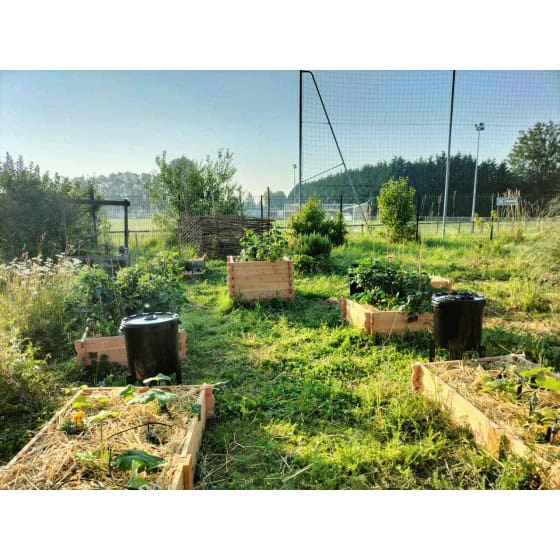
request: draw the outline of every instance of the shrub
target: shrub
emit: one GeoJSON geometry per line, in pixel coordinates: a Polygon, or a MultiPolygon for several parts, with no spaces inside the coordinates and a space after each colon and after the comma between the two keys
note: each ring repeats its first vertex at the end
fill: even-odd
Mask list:
{"type": "Polygon", "coordinates": [[[379,196],[377,198],[380,221],[385,225],[389,237],[391,241],[401,241],[409,239],[414,235],[414,227],[407,224],[415,216],[415,208],[414,199],[415,191],[414,187],[410,186],[407,178],[402,178],[396,179],[392,177],[381,187],[379,196]]]}
{"type": "Polygon", "coordinates": [[[114,282],[104,270],[96,266],[83,271],[77,284],[66,298],[65,303],[69,324],[69,331],[73,337],[79,337],[87,324],[89,336],[107,336],[117,334],[118,327],[123,317],[149,309],[153,311],[178,311],[185,301],[184,287],[182,283],[182,267],[177,253],[160,253],[152,259],[140,258],[134,266],[120,269],[114,282]]]}
{"type": "Polygon", "coordinates": [[[301,235],[316,233],[322,235],[328,235],[329,231],[329,226],[326,214],[320,201],[316,197],[311,197],[301,208],[297,214],[293,214],[290,218],[288,228],[291,236],[295,238],[301,235]]]}
{"type": "Polygon", "coordinates": [[[400,265],[386,261],[375,259],[371,261],[360,261],[357,267],[353,269],[353,281],[364,291],[356,296],[360,302],[377,306],[385,310],[397,310],[411,313],[431,311],[431,300],[432,290],[429,276],[425,273],[420,273],[403,269],[400,265]]]}
{"type": "Polygon", "coordinates": [[[122,312],[119,296],[115,288],[114,283],[109,274],[101,266],[96,265],[89,267],[84,267],[76,283],[64,299],[64,305],[67,318],[66,330],[70,339],[74,339],[81,336],[86,326],[88,327],[88,336],[108,336],[116,333],[118,319],[122,312]]]}
{"type": "Polygon", "coordinates": [[[329,256],[332,248],[332,244],[328,237],[315,233],[298,236],[294,248],[294,265],[296,269],[305,272],[312,273],[324,271],[330,268],[329,256]]]}
{"type": "Polygon", "coordinates": [[[337,212],[335,219],[329,222],[330,224],[330,228],[329,237],[332,243],[335,247],[344,245],[348,234],[348,229],[345,221],[342,212],[337,212]]]}
{"type": "Polygon", "coordinates": [[[298,236],[294,246],[294,252],[298,255],[305,255],[314,258],[324,258],[329,256],[332,248],[332,243],[329,238],[317,233],[311,233],[298,236]]]}
{"type": "Polygon", "coordinates": [[[252,230],[245,230],[244,236],[241,242],[242,252],[241,250],[240,260],[245,261],[277,261],[282,259],[288,248],[288,242],[287,237],[283,233],[276,229],[265,232],[260,236],[252,230]]]}
{"type": "Polygon", "coordinates": [[[311,197],[301,208],[299,212],[290,217],[288,229],[290,235],[294,240],[303,235],[315,233],[329,238],[334,246],[344,245],[348,231],[342,213],[339,212],[334,220],[330,219],[323,208],[321,203],[316,197],[311,197]]]}

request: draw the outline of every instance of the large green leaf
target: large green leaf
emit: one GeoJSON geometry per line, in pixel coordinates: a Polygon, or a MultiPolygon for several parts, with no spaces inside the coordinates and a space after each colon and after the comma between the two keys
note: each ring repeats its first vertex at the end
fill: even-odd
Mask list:
{"type": "Polygon", "coordinates": [[[101,422],[109,418],[113,417],[117,417],[121,415],[121,413],[117,411],[113,411],[103,410],[97,414],[93,416],[88,417],[87,419],[87,423],[101,422]]]}
{"type": "Polygon", "coordinates": [[[148,384],[155,381],[159,382],[160,381],[166,381],[171,382],[171,377],[164,374],[158,373],[156,376],[144,379],[142,383],[146,385],[148,384]]]}
{"type": "Polygon", "coordinates": [[[72,409],[77,410],[79,410],[86,409],[92,406],[92,402],[85,396],[84,395],[80,395],[73,401],[72,405],[72,409]]]}
{"type": "Polygon", "coordinates": [[[119,396],[125,401],[132,399],[136,392],[136,390],[134,386],[130,384],[124,389],[124,390],[120,392],[119,396]]]}
{"type": "Polygon", "coordinates": [[[483,391],[501,390],[513,392],[517,389],[517,384],[506,378],[497,379],[493,377],[489,376],[483,376],[483,391]]]}
{"type": "Polygon", "coordinates": [[[131,476],[126,485],[127,489],[133,490],[137,490],[141,489],[145,487],[150,483],[147,479],[140,476],[131,476]]]}
{"type": "Polygon", "coordinates": [[[552,368],[548,367],[538,367],[540,368],[536,368],[529,370],[524,371],[519,373],[518,375],[525,378],[535,377],[546,373],[550,372],[552,368]]]}
{"type": "Polygon", "coordinates": [[[133,449],[129,449],[121,453],[116,460],[116,465],[119,470],[126,471],[132,471],[141,472],[142,470],[154,468],[161,464],[165,460],[161,457],[152,455],[141,450],[133,449]]]}
{"type": "Polygon", "coordinates": [[[535,382],[538,387],[551,390],[555,392],[560,392],[560,380],[550,375],[544,374],[536,377],[535,382]]]}
{"type": "Polygon", "coordinates": [[[137,396],[131,400],[130,400],[128,404],[145,404],[155,400],[161,405],[166,405],[171,401],[177,398],[176,394],[161,390],[162,389],[150,389],[150,390],[137,396]]]}

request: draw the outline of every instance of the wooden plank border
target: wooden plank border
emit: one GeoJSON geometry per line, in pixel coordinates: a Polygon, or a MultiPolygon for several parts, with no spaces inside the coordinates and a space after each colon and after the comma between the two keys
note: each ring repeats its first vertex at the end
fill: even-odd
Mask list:
{"type": "Polygon", "coordinates": [[[279,261],[249,261],[235,262],[233,256],[227,256],[227,280],[228,296],[237,301],[246,302],[268,300],[276,298],[292,302],[295,297],[294,261],[286,257],[279,261]]]}
{"type": "MultiPolygon", "coordinates": [[[[99,360],[104,354],[110,363],[116,363],[124,367],[128,367],[125,339],[124,335],[117,336],[90,338],[83,338],[74,342],[74,346],[76,353],[76,360],[80,362],[85,367],[91,364],[92,360],[89,354],[97,354],[99,360]]],[[[185,360],[187,353],[186,332],[180,328],[178,334],[178,344],[179,360],[185,360]]]]}
{"type": "MultiPolygon", "coordinates": [[[[502,439],[507,441],[510,452],[525,459],[533,461],[547,471],[546,478],[553,489],[560,489],[560,462],[550,463],[515,435],[508,426],[498,424],[489,419],[484,413],[459,393],[430,369],[437,366],[458,367],[466,362],[459,360],[445,362],[417,363],[412,365],[411,387],[414,391],[423,393],[426,397],[439,405],[449,413],[453,422],[457,425],[470,428],[477,444],[485,449],[495,457],[499,457],[502,439]]],[[[490,357],[477,360],[482,363],[487,363],[501,357],[490,357]]],[[[524,357],[516,355],[520,359],[535,367],[539,366],[528,361],[524,357]]]]}
{"type": "Polygon", "coordinates": [[[382,311],[372,306],[362,304],[347,298],[341,298],[341,315],[351,324],[365,331],[372,336],[377,335],[387,336],[396,335],[428,329],[433,327],[433,313],[422,313],[413,316],[414,320],[409,321],[409,314],[405,312],[393,311],[382,311]]]}

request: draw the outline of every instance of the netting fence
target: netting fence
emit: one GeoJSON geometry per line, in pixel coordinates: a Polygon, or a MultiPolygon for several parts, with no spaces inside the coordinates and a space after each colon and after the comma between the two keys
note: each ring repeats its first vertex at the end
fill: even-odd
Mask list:
{"type": "MultiPolygon", "coordinates": [[[[357,204],[370,201],[373,206],[381,186],[390,177],[407,177],[418,193],[423,215],[441,216],[443,209],[438,202],[444,191],[449,133],[452,71],[318,71],[301,73],[301,159],[299,169],[301,183],[290,192],[290,200],[306,199],[311,193],[323,198],[342,193],[357,204]]],[[[474,211],[481,216],[489,216],[496,196],[518,186],[519,181],[508,164],[508,158],[521,131],[526,131],[539,122],[560,122],[560,73],[555,71],[456,71],[451,136],[448,216],[455,217],[471,216],[474,211]]],[[[525,183],[521,195],[533,201],[544,201],[552,195],[550,190],[533,188],[525,183]]]]}
{"type": "MultiPolygon", "coordinates": [[[[271,193],[263,186],[262,195],[243,193],[243,216],[269,219],[280,228],[285,227],[289,219],[310,196],[316,196],[331,215],[341,209],[351,232],[361,232],[366,226],[379,227],[377,201],[381,186],[391,177],[407,177],[416,190],[419,226],[426,231],[440,232],[444,209],[444,190],[447,173],[452,71],[316,71],[301,73],[301,158],[296,168],[302,183],[284,185],[282,190],[271,193]]],[[[526,224],[539,223],[541,210],[554,193],[550,188],[524,182],[513,172],[510,156],[521,131],[527,131],[537,123],[560,122],[560,71],[457,71],[455,75],[450,147],[447,214],[451,231],[474,231],[473,213],[488,221],[493,211],[500,210],[496,199],[511,189],[521,189],[526,224]]],[[[130,250],[133,255],[144,247],[161,243],[167,234],[153,218],[159,210],[151,204],[147,192],[130,197],[130,250]]],[[[112,233],[117,238],[123,234],[116,220],[112,233]]],[[[506,228],[507,216],[502,212],[499,228],[506,228]]]]}

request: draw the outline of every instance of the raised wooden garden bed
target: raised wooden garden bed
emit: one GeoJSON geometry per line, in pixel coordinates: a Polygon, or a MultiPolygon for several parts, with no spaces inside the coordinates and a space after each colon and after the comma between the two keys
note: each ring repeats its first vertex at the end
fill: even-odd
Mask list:
{"type": "MultiPolygon", "coordinates": [[[[474,360],[462,360],[426,363],[417,363],[412,366],[413,372],[411,381],[413,389],[422,393],[448,411],[452,419],[456,424],[470,428],[477,444],[496,457],[508,450],[514,454],[534,462],[542,468],[542,475],[548,486],[556,489],[560,488],[560,442],[557,437],[548,443],[543,443],[527,428],[528,416],[527,404],[529,391],[518,398],[497,390],[482,390],[484,376],[492,377],[512,368],[517,374],[540,367],[519,355],[512,354],[506,356],[491,357],[474,360]]],[[[560,410],[560,395],[541,389],[539,394],[541,404],[560,410]]]]}
{"type": "Polygon", "coordinates": [[[341,308],[342,316],[352,324],[357,327],[364,330],[372,336],[377,335],[389,336],[394,334],[398,335],[408,332],[420,331],[428,328],[432,328],[433,324],[433,313],[408,314],[407,312],[395,311],[383,311],[378,309],[371,305],[363,304],[347,298],[341,298],[341,308]]]}
{"type": "MultiPolygon", "coordinates": [[[[85,366],[90,365],[93,360],[99,361],[102,356],[106,356],[108,363],[117,363],[125,367],[128,365],[124,334],[119,336],[89,338],[85,338],[75,341],[74,346],[77,354],[75,358],[85,366]]],[[[187,354],[186,337],[185,331],[179,329],[178,334],[178,345],[179,359],[184,360],[187,354]]]]}
{"type": "Polygon", "coordinates": [[[238,301],[246,302],[276,299],[292,301],[295,297],[294,286],[294,269],[293,262],[285,256],[283,260],[273,262],[263,261],[253,261],[235,262],[233,256],[227,256],[227,283],[229,296],[238,301]]]}
{"type": "MultiPolygon", "coordinates": [[[[166,405],[169,413],[158,410],[154,401],[144,404],[132,404],[120,395],[125,388],[87,388],[79,390],[24,447],[6,466],[0,468],[0,489],[122,489],[126,487],[129,474],[116,469],[117,459],[127,450],[141,451],[163,459],[158,469],[148,475],[141,473],[149,483],[148,489],[192,489],[194,471],[206,420],[214,415],[213,385],[162,387],[157,389],[175,394],[176,398],[166,405]],[[82,410],[90,418],[106,408],[120,415],[95,423],[86,421],[84,430],[73,434],[61,429],[82,410]],[[100,447],[105,452],[104,458],[100,459],[100,447]]],[[[135,396],[145,393],[150,388],[142,387],[136,390],[135,396]]]]}

